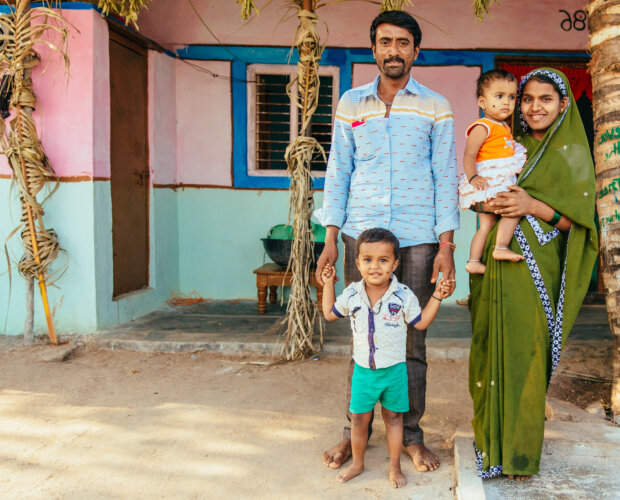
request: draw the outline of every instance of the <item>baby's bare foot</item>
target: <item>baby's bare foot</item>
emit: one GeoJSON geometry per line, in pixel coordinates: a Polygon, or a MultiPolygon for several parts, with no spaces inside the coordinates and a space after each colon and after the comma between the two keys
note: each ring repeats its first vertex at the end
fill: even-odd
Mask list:
{"type": "Polygon", "coordinates": [[[468,273],[473,274],[484,274],[486,268],[485,264],[483,264],[479,261],[468,261],[465,268],[468,273]]]}
{"type": "Polygon", "coordinates": [[[361,464],[353,462],[352,464],[338,473],[337,477],[340,482],[344,483],[363,472],[364,468],[364,464],[362,462],[361,464]]]}
{"type": "Polygon", "coordinates": [[[523,256],[514,252],[507,248],[496,247],[492,254],[493,258],[497,260],[505,260],[515,262],[519,261],[524,260],[523,256]]]}
{"type": "Polygon", "coordinates": [[[396,466],[391,466],[390,464],[389,469],[389,479],[391,484],[393,488],[400,488],[404,487],[407,483],[406,477],[403,474],[401,470],[400,465],[396,466]]]}

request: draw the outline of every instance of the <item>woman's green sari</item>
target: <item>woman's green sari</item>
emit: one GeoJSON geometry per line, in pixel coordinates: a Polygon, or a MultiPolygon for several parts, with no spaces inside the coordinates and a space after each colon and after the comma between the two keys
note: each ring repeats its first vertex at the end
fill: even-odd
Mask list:
{"type": "Polygon", "coordinates": [[[512,250],[525,256],[527,260],[516,263],[495,260],[491,256],[495,242],[497,224],[488,236],[482,260],[486,265],[485,274],[470,276],[472,325],[473,334],[470,358],[470,391],[474,404],[473,424],[479,476],[490,477],[501,474],[534,475],[539,469],[544,430],[545,397],[548,383],[559,358],[562,346],[573,325],[588,287],[598,248],[594,217],[595,193],[594,170],[584,129],[566,77],[559,71],[543,68],[526,75],[519,87],[520,94],[524,84],[533,74],[543,74],[557,81],[570,101],[540,142],[523,132],[527,125],[519,126],[514,137],[528,149],[528,160],[517,183],[533,197],[544,202],[574,222],[569,232],[561,232],[546,222],[531,216],[523,217],[510,244],[512,250]]]}

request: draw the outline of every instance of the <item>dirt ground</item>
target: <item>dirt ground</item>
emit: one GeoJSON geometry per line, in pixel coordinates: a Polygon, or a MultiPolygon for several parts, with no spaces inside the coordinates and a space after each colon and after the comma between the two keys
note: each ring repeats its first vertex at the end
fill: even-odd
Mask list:
{"type": "MultiPolygon", "coordinates": [[[[467,361],[429,361],[426,417],[422,421],[428,446],[443,460],[439,471],[424,474],[416,472],[405,454],[402,467],[410,483],[400,491],[391,490],[387,480],[387,453],[384,430],[379,414],[367,453],[367,472],[345,485],[337,483],[334,472],[321,463],[321,450],[339,440],[344,418],[344,395],[347,358],[328,357],[296,363],[266,366],[261,358],[220,356],[212,353],[164,354],[101,350],[87,342],[65,361],[44,361],[60,348],[39,344],[29,348],[0,342],[0,499],[79,498],[235,498],[415,498],[454,499],[452,435],[458,430],[469,432],[472,410],[467,385],[467,361]]],[[[611,349],[594,350],[570,344],[549,388],[549,394],[582,407],[609,396],[610,386],[605,380],[611,377],[611,349]]]]}
{"type": "Polygon", "coordinates": [[[427,443],[440,457],[442,464],[438,472],[419,474],[403,455],[403,469],[410,483],[400,491],[390,489],[387,478],[387,453],[383,424],[377,419],[367,455],[367,472],[343,486],[336,481],[335,473],[321,463],[321,450],[339,439],[343,422],[344,392],[347,359],[336,357],[275,366],[247,364],[257,358],[223,357],[211,353],[183,354],[156,354],[122,351],[103,351],[91,346],[83,347],[65,362],[41,360],[55,348],[39,345],[28,349],[15,346],[0,348],[0,497],[4,499],[55,498],[345,498],[453,498],[454,479],[451,437],[457,429],[467,429],[471,418],[466,362],[434,361],[429,365],[427,409],[423,422],[427,443]]]}

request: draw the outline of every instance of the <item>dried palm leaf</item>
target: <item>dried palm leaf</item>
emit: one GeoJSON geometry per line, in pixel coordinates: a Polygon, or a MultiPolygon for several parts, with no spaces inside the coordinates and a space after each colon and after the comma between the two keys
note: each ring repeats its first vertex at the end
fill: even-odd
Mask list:
{"type": "Polygon", "coordinates": [[[413,5],[413,2],[410,0],[383,0],[381,3],[380,10],[381,12],[395,10],[405,10],[405,7],[409,5],[413,5]]]}
{"type": "Polygon", "coordinates": [[[125,18],[125,22],[128,26],[131,22],[137,30],[138,28],[137,22],[139,13],[151,0],[99,0],[98,5],[104,15],[108,15],[110,12],[121,16],[125,18]]]}
{"type": "Polygon", "coordinates": [[[36,99],[32,89],[31,69],[40,63],[40,57],[33,47],[41,42],[63,57],[66,72],[70,63],[66,52],[68,35],[67,24],[60,14],[48,8],[42,7],[30,9],[30,3],[22,0],[6,14],[0,17],[0,44],[4,48],[0,53],[0,73],[8,75],[12,84],[12,94],[9,105],[13,115],[7,132],[4,122],[0,128],[0,142],[12,172],[12,179],[19,192],[22,210],[21,223],[12,234],[20,229],[25,253],[18,263],[19,272],[28,280],[38,279],[52,341],[56,341],[47,300],[46,282],[49,277],[49,267],[57,256],[60,249],[55,230],[46,228],[43,222],[44,209],[37,196],[49,180],[56,178],[41,145],[31,113],[36,108],[36,99]],[[53,44],[51,35],[55,34],[58,41],[53,44]]]}
{"type": "Polygon", "coordinates": [[[474,10],[474,15],[480,23],[483,19],[485,14],[489,13],[489,7],[491,3],[499,4],[499,0],[474,0],[472,5],[474,10]]]}
{"type": "Polygon", "coordinates": [[[249,20],[255,10],[258,15],[259,11],[255,4],[253,0],[236,0],[237,4],[241,5],[241,16],[243,20],[249,20]]]}

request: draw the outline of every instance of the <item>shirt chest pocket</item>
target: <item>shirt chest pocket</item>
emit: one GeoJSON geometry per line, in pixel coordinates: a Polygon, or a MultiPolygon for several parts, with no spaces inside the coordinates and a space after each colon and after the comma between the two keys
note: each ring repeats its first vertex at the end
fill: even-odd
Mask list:
{"type": "Polygon", "coordinates": [[[355,159],[358,161],[364,161],[374,159],[380,153],[387,141],[386,135],[381,126],[373,120],[373,122],[356,122],[353,131],[355,142],[355,159]]]}

